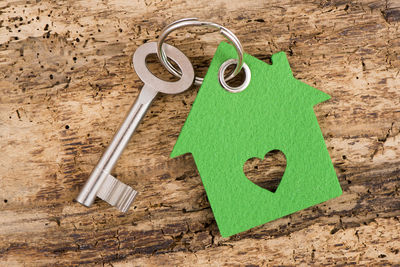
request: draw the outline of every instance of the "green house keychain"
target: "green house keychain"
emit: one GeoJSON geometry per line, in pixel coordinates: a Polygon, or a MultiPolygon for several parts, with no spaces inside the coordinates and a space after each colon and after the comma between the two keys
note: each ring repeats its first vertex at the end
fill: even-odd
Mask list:
{"type": "Polygon", "coordinates": [[[236,57],[235,48],[226,43],[220,43],[210,67],[170,157],[175,157],[190,152],[193,156],[222,236],[227,237],[341,195],[342,191],[339,183],[314,112],[313,106],[329,99],[330,96],[294,78],[285,53],[281,52],[273,55],[271,66],[245,53],[244,59],[249,71],[246,75],[249,82],[245,89],[238,93],[230,93],[222,87],[218,76],[221,65],[228,60],[236,57]],[[243,167],[247,160],[254,157],[262,158],[272,150],[280,150],[286,157],[287,165],[280,184],[274,193],[251,182],[244,174],[243,167]]]}

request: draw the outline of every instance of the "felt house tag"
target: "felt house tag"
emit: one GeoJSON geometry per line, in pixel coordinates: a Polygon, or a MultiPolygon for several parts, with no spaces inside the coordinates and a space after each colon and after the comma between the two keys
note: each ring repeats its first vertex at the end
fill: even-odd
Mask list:
{"type": "Polygon", "coordinates": [[[175,157],[190,152],[193,156],[203,183],[221,235],[227,237],[341,195],[342,191],[339,183],[312,106],[329,99],[330,96],[294,78],[285,53],[281,52],[273,55],[271,65],[247,54],[244,55],[244,61],[251,70],[251,79],[247,88],[239,93],[231,93],[222,88],[219,82],[218,73],[221,64],[227,60],[236,57],[235,49],[227,43],[221,43],[218,48],[171,155],[175,157]],[[272,192],[253,183],[244,175],[243,166],[247,160],[254,157],[262,158],[272,150],[280,150],[286,157],[287,165],[281,181],[276,191],[272,192]]]}

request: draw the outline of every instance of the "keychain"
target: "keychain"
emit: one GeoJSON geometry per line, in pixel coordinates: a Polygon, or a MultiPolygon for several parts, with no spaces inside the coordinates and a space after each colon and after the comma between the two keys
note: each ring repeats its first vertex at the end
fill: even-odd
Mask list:
{"type": "Polygon", "coordinates": [[[218,226],[222,236],[227,237],[339,196],[342,191],[334,169],[313,109],[314,105],[328,100],[330,96],[294,78],[285,53],[281,52],[272,55],[272,64],[268,64],[243,52],[242,44],[231,31],[215,23],[199,21],[195,17],[176,21],[167,26],[161,33],[157,42],[148,43],[139,47],[133,57],[134,68],[145,85],[127,117],[78,196],[77,201],[87,206],[92,205],[96,195],[122,211],[127,211],[137,192],[109,174],[158,91],[170,94],[183,92],[189,88],[193,82],[201,86],[189,114],[171,154],[172,158],[188,153],[192,154],[203,183],[218,226]],[[173,30],[189,26],[210,26],[216,28],[227,38],[231,45],[223,42],[218,47],[204,80],[194,76],[193,68],[188,58],[175,47],[165,44],[164,41],[173,30]],[[286,156],[287,166],[277,190],[272,192],[253,183],[244,175],[243,166],[248,159],[255,157],[262,158],[271,150],[279,150],[286,156]],[[149,72],[145,64],[146,55],[156,52],[164,67],[170,72],[181,79],[176,82],[166,82],[159,79],[149,72]],[[245,81],[238,87],[229,86],[227,82],[235,77],[243,68],[245,75],[245,81]],[[226,77],[225,72],[230,65],[235,65],[234,70],[226,77]],[[169,61],[171,59],[180,67],[179,71],[169,61]]]}

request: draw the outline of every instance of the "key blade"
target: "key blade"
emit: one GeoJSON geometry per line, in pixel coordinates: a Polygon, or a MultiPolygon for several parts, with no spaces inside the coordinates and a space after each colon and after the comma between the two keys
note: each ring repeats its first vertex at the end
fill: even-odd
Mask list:
{"type": "Polygon", "coordinates": [[[97,196],[107,202],[111,205],[115,207],[122,212],[126,212],[137,195],[137,191],[125,184],[120,181],[111,175],[109,174],[104,181],[97,193],[97,196]]]}

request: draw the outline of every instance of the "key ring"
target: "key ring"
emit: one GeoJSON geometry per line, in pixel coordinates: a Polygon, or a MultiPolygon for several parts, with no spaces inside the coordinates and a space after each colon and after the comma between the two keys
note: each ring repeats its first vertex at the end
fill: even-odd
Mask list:
{"type": "MultiPolygon", "coordinates": [[[[237,63],[235,68],[225,79],[226,82],[234,78],[241,70],[243,66],[243,48],[239,40],[231,31],[224,27],[218,24],[204,21],[200,21],[196,18],[186,18],[184,19],[178,20],[168,25],[162,30],[157,42],[157,55],[160,61],[165,68],[172,74],[180,78],[182,75],[181,71],[177,69],[169,62],[167,57],[162,47],[164,41],[171,32],[179,28],[190,26],[207,26],[219,29],[221,34],[234,46],[236,50],[238,55],[238,59],[234,59],[237,63]]],[[[201,85],[204,79],[196,76],[194,82],[197,85],[201,85]]]]}

